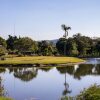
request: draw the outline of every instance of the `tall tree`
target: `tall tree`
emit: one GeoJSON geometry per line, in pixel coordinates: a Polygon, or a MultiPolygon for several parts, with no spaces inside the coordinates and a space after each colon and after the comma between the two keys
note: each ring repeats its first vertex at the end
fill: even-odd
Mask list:
{"type": "Polygon", "coordinates": [[[31,52],[29,53],[34,52],[35,53],[37,49],[37,45],[36,42],[31,39],[32,38],[26,37],[22,37],[24,38],[20,38],[15,42],[14,47],[17,51],[18,49],[18,52],[26,54],[26,53],[31,52]]]}
{"type": "Polygon", "coordinates": [[[9,35],[8,39],[6,41],[7,45],[7,49],[14,50],[15,49],[14,46],[15,41],[19,40],[18,39],[17,36],[13,36],[9,35]]]}
{"type": "Polygon", "coordinates": [[[77,56],[78,54],[77,45],[73,38],[68,38],[67,40],[64,38],[60,38],[56,44],[56,47],[58,51],[61,55],[63,55],[64,47],[66,41],[66,52],[65,50],[66,54],[66,55],[71,56],[77,56]]]}
{"type": "MultiPolygon", "coordinates": [[[[66,32],[65,33],[63,36],[66,40],[68,36],[68,30],[71,30],[71,27],[67,26],[64,24],[61,25],[62,29],[66,32]]],[[[66,42],[65,40],[64,51],[64,55],[66,55],[66,42]]]]}
{"type": "Polygon", "coordinates": [[[6,45],[6,40],[1,37],[0,38],[0,56],[5,55],[6,51],[7,43],[6,45]]]}
{"type": "Polygon", "coordinates": [[[90,50],[93,43],[92,44],[92,39],[89,37],[83,36],[79,33],[75,35],[74,34],[73,38],[76,43],[77,43],[78,47],[77,46],[79,53],[79,55],[82,56],[86,56],[88,51],[90,50]]]}
{"type": "Polygon", "coordinates": [[[2,46],[6,48],[7,47],[6,40],[1,37],[0,38],[0,46],[2,46]]]}
{"type": "Polygon", "coordinates": [[[68,56],[77,56],[79,52],[78,53],[77,45],[73,38],[69,38],[67,39],[66,48],[66,52],[68,56]]]}
{"type": "Polygon", "coordinates": [[[58,49],[59,54],[64,55],[64,50],[65,52],[64,47],[66,41],[65,38],[61,38],[57,41],[56,45],[57,51],[58,49]]]}
{"type": "Polygon", "coordinates": [[[71,30],[71,27],[67,26],[64,24],[61,25],[62,28],[65,32],[64,37],[67,38],[68,34],[68,30],[71,30]]]}
{"type": "Polygon", "coordinates": [[[96,50],[99,56],[100,56],[100,41],[98,41],[96,45],[96,50]]]}
{"type": "Polygon", "coordinates": [[[38,48],[39,46],[38,52],[40,55],[47,56],[53,55],[55,51],[55,48],[52,43],[51,43],[47,41],[40,41],[42,42],[38,42],[38,48]]]}

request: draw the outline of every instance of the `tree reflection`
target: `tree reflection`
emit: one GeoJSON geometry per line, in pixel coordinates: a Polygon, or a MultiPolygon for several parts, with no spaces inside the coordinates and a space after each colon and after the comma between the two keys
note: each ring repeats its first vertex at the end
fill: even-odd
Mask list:
{"type": "Polygon", "coordinates": [[[64,67],[57,67],[56,69],[62,74],[68,73],[68,74],[72,75],[74,71],[74,67],[72,66],[68,66],[64,67]]]}
{"type": "Polygon", "coordinates": [[[80,80],[82,76],[91,75],[100,75],[100,64],[95,64],[97,65],[91,64],[81,64],[79,65],[75,66],[77,65],[72,66],[62,67],[57,67],[57,69],[60,73],[61,74],[65,74],[66,73],[73,76],[74,78],[80,80]]]}
{"type": "Polygon", "coordinates": [[[76,78],[80,80],[82,76],[91,75],[92,73],[93,65],[91,64],[80,64],[76,71],[74,73],[74,78],[76,78]]]}
{"type": "Polygon", "coordinates": [[[0,96],[3,96],[4,94],[4,87],[2,85],[2,80],[0,76],[0,96]]]}
{"type": "Polygon", "coordinates": [[[64,86],[65,88],[62,94],[64,95],[62,96],[66,96],[68,93],[72,93],[71,92],[69,89],[69,85],[66,81],[66,72],[65,75],[65,81],[64,86]]]}
{"type": "Polygon", "coordinates": [[[39,69],[46,72],[48,72],[54,67],[44,67],[40,68],[37,69],[39,69]]]}
{"type": "Polygon", "coordinates": [[[0,73],[5,73],[6,72],[6,68],[0,67],[0,73]]]}
{"type": "Polygon", "coordinates": [[[14,76],[17,78],[21,79],[23,81],[27,81],[25,82],[30,81],[37,76],[38,70],[38,69],[34,67],[32,68],[24,68],[20,69],[20,68],[15,71],[14,69],[14,76]]]}
{"type": "Polygon", "coordinates": [[[82,76],[91,75],[100,75],[100,64],[95,65],[91,64],[80,64],[78,68],[77,69],[74,74],[74,78],[76,78],[80,80],[82,76]]]}
{"type": "Polygon", "coordinates": [[[67,67],[59,67],[55,68],[62,74],[65,74],[65,78],[64,87],[65,87],[62,93],[64,95],[62,96],[66,96],[68,93],[72,93],[71,92],[69,89],[69,85],[66,80],[66,73],[72,74],[73,68],[74,67],[69,66],[67,67]]]}
{"type": "Polygon", "coordinates": [[[0,76],[0,96],[4,96],[3,97],[7,96],[7,92],[5,91],[4,86],[2,83],[2,78],[0,76]]]}
{"type": "Polygon", "coordinates": [[[18,72],[18,70],[23,70],[25,68],[21,67],[9,67],[8,69],[10,74],[11,73],[13,72],[14,73],[18,72]]]}
{"type": "Polygon", "coordinates": [[[93,70],[95,75],[100,75],[100,64],[97,64],[94,69],[95,70],[93,70]]]}
{"type": "MultiPolygon", "coordinates": [[[[100,64],[82,64],[78,65],[71,66],[61,67],[56,67],[57,71],[61,73],[59,74],[65,74],[65,82],[66,80],[66,73],[73,76],[74,78],[80,80],[83,76],[90,75],[100,75],[100,64]]],[[[33,79],[34,77],[35,79],[38,73],[38,70],[41,70],[47,72],[51,70],[52,69],[54,68],[52,67],[48,67],[44,68],[38,67],[40,68],[36,67],[29,68],[25,67],[10,67],[8,68],[0,67],[0,73],[5,73],[7,68],[9,71],[9,73],[13,73],[14,77],[21,79],[23,81],[29,81],[33,79]]]]}

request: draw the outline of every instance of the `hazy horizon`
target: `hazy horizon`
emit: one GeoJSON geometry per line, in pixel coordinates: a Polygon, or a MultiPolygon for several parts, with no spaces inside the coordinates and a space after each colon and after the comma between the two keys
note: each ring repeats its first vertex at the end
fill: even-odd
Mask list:
{"type": "Polygon", "coordinates": [[[69,31],[69,37],[77,33],[81,33],[83,35],[91,37],[100,37],[100,29],[99,31],[100,22],[99,17],[100,19],[100,0],[86,0],[82,1],[78,0],[52,0],[48,1],[44,0],[1,0],[0,3],[0,36],[4,37],[2,38],[6,38],[9,36],[7,35],[25,36],[31,37],[32,39],[37,40],[48,40],[57,39],[63,36],[63,31],[61,28],[61,24],[65,24],[71,27],[73,29],[69,31]],[[14,32],[14,25],[15,27],[15,35],[14,32]]]}

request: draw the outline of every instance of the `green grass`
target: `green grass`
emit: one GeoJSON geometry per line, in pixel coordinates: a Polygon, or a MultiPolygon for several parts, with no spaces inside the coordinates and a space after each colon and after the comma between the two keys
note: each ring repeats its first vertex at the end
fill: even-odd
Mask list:
{"type": "Polygon", "coordinates": [[[1,59],[0,64],[16,64],[14,65],[19,64],[62,64],[73,63],[77,63],[85,61],[83,60],[78,58],[72,57],[59,57],[45,56],[38,56],[34,57],[20,57],[6,58],[7,59],[2,61],[1,59]]]}
{"type": "Polygon", "coordinates": [[[13,100],[10,98],[0,97],[0,100],[13,100]]]}

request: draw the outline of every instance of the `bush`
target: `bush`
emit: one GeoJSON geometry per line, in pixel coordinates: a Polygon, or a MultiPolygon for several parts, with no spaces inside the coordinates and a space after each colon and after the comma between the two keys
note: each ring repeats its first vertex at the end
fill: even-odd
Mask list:
{"type": "Polygon", "coordinates": [[[94,85],[93,86],[89,87],[91,88],[85,89],[77,96],[77,100],[100,100],[100,86],[94,85]]]}
{"type": "Polygon", "coordinates": [[[61,100],[100,100],[100,85],[95,85],[97,84],[91,86],[87,89],[84,89],[80,94],[75,97],[70,97],[66,96],[61,98],[61,100]]]}
{"type": "Polygon", "coordinates": [[[5,55],[7,51],[6,50],[4,47],[0,46],[0,56],[5,55]]]}

